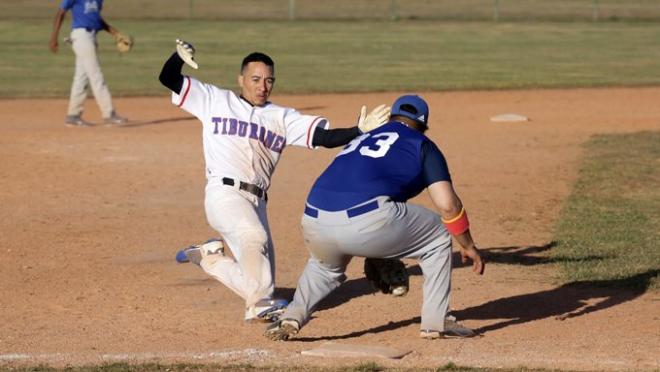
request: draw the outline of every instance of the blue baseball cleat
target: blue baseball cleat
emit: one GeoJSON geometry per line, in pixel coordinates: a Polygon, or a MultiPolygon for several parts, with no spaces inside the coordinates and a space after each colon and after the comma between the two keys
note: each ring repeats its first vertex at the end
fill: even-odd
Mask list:
{"type": "MultiPolygon", "coordinates": [[[[184,263],[191,262],[186,254],[185,249],[177,252],[176,257],[176,261],[179,263],[184,263]]],[[[190,249],[190,246],[189,248],[186,249],[190,249]]]]}
{"type": "Polygon", "coordinates": [[[191,262],[197,265],[200,265],[201,260],[208,255],[220,255],[224,256],[224,246],[221,240],[213,238],[200,245],[193,245],[177,252],[175,259],[179,263],[186,263],[191,262]]]}

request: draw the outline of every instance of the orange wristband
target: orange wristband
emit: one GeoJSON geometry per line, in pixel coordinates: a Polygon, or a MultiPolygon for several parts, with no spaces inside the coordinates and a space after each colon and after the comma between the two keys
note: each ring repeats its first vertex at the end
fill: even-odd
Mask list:
{"type": "Polygon", "coordinates": [[[445,225],[449,233],[453,235],[459,235],[463,233],[469,229],[469,222],[466,211],[463,207],[458,215],[448,220],[442,219],[442,221],[445,225]]]}

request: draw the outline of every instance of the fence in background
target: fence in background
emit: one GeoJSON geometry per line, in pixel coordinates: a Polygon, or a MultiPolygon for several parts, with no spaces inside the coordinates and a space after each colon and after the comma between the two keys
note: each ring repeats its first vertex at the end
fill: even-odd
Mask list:
{"type": "MultiPolygon", "coordinates": [[[[110,19],[169,19],[242,20],[402,20],[408,19],[474,21],[596,21],[623,20],[660,21],[660,0],[104,0],[104,15],[110,19]]],[[[0,19],[36,19],[53,17],[60,0],[1,0],[2,8],[0,19]]]]}

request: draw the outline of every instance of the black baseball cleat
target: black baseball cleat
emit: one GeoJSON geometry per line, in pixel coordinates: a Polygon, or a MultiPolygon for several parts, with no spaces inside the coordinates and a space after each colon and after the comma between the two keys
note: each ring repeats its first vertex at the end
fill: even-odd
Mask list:
{"type": "Polygon", "coordinates": [[[109,117],[103,119],[105,124],[108,125],[120,125],[128,123],[128,119],[117,114],[113,112],[109,117]]]}
{"type": "Polygon", "coordinates": [[[264,336],[269,339],[275,341],[285,341],[289,339],[294,335],[298,333],[300,329],[300,325],[296,320],[292,319],[282,319],[273,323],[267,327],[264,336]]]}
{"type": "Polygon", "coordinates": [[[82,119],[81,116],[77,115],[69,115],[65,117],[65,125],[69,127],[91,127],[94,125],[93,124],[82,119]]]}

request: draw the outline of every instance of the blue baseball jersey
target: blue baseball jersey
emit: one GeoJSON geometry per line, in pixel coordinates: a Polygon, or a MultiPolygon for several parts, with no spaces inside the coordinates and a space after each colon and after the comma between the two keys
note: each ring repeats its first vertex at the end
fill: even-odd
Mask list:
{"type": "Polygon", "coordinates": [[[316,181],[311,190],[307,201],[309,205],[328,211],[337,211],[347,209],[380,196],[389,196],[392,200],[404,202],[417,195],[431,184],[440,181],[452,181],[449,172],[445,158],[435,144],[423,134],[396,121],[392,121],[382,126],[357,137],[346,146],[316,181]]]}
{"type": "Polygon", "coordinates": [[[72,16],[72,28],[84,28],[98,31],[103,29],[103,22],[100,14],[104,0],[62,0],[60,7],[62,10],[67,11],[71,10],[72,16]]]}

